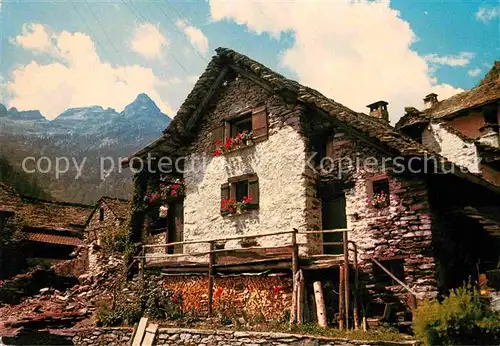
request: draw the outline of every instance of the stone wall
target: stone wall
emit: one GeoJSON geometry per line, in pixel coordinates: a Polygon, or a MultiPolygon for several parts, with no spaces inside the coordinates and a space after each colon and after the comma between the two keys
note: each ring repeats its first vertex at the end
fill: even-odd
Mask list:
{"type": "MultiPolygon", "coordinates": [[[[291,230],[295,228],[302,230],[306,229],[305,217],[306,205],[305,180],[305,143],[298,129],[300,110],[295,110],[280,99],[244,78],[240,78],[230,82],[221,92],[216,103],[210,106],[210,111],[203,115],[200,131],[189,150],[190,154],[186,163],[187,171],[184,176],[186,188],[186,195],[184,203],[184,240],[203,239],[291,230]],[[250,147],[216,157],[211,157],[214,149],[213,128],[219,125],[223,119],[251,110],[264,103],[267,108],[269,123],[269,138],[250,147]],[[258,209],[250,210],[242,215],[222,216],[220,212],[221,192],[221,185],[228,182],[228,178],[251,173],[258,175],[260,200],[258,209]]],[[[259,245],[264,246],[284,245],[290,243],[291,235],[257,238],[259,245]]],[[[208,244],[186,246],[184,252],[203,251],[208,250],[208,244]]],[[[225,244],[225,248],[237,248],[241,247],[238,241],[230,241],[225,244]]]]}
{"type": "Polygon", "coordinates": [[[433,151],[440,154],[458,166],[467,168],[471,173],[480,173],[481,171],[479,166],[480,158],[477,148],[473,140],[467,140],[462,136],[445,127],[441,124],[436,124],[432,123],[422,132],[422,144],[433,151]]]}
{"type": "MultiPolygon", "coordinates": [[[[402,299],[406,300],[406,291],[399,285],[389,286],[381,285],[377,277],[373,276],[374,264],[372,258],[382,261],[387,260],[403,260],[404,282],[423,296],[432,297],[437,294],[435,266],[432,250],[432,220],[428,197],[427,186],[424,177],[417,175],[393,174],[393,168],[397,168],[391,156],[387,155],[339,129],[327,129],[328,134],[334,133],[334,138],[330,138],[333,149],[328,153],[332,160],[324,162],[323,171],[319,165],[316,172],[317,180],[322,179],[323,183],[316,186],[318,196],[322,196],[326,190],[331,194],[344,194],[346,201],[346,216],[349,240],[354,241],[359,250],[358,260],[363,273],[361,277],[375,300],[387,301],[394,293],[402,299]],[[389,184],[389,206],[377,208],[371,204],[372,182],[385,178],[389,184]]],[[[312,207],[321,211],[322,199],[312,199],[312,207]]],[[[315,129],[321,128],[321,124],[324,120],[315,119],[315,129]]],[[[317,225],[313,228],[322,228],[321,219],[316,218],[317,225]]],[[[314,184],[310,188],[314,190],[314,184]]],[[[313,190],[310,195],[314,196],[313,190]]]]}
{"type": "Polygon", "coordinates": [[[85,241],[89,248],[89,270],[93,272],[97,270],[99,253],[93,245],[101,245],[103,236],[106,235],[116,234],[118,232],[121,225],[120,220],[116,218],[116,217],[112,210],[102,200],[101,203],[97,206],[95,211],[85,230],[86,237],[85,241]],[[103,208],[104,212],[104,217],[102,221],[100,219],[100,208],[103,208]]]}
{"type": "MultiPolygon", "coordinates": [[[[365,345],[379,345],[392,346],[415,345],[416,341],[396,342],[370,341],[352,340],[305,335],[283,333],[261,332],[253,332],[218,330],[185,329],[173,328],[159,328],[156,345],[161,346],[187,345],[212,346],[241,345],[266,346],[299,345],[309,345],[313,346],[328,345],[344,346],[365,345]]],[[[70,331],[66,334],[74,335],[72,340],[75,346],[116,345],[127,345],[132,335],[132,329],[126,328],[97,328],[93,329],[85,329],[70,331]]]]}

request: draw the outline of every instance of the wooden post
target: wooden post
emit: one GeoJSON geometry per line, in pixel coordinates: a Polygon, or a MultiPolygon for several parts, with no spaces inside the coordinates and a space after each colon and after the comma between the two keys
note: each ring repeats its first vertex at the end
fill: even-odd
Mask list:
{"type": "Polygon", "coordinates": [[[145,269],[146,261],[146,254],[145,249],[143,246],[140,253],[141,257],[140,262],[140,275],[142,280],[144,280],[145,269]]]}
{"type": "Polygon", "coordinates": [[[297,319],[297,295],[298,285],[296,275],[293,275],[293,285],[292,298],[290,314],[290,327],[291,327],[296,323],[297,319]]]}
{"type": "Polygon", "coordinates": [[[343,231],[343,238],[344,260],[344,273],[345,295],[345,325],[346,329],[349,329],[349,312],[350,302],[349,298],[350,294],[349,281],[349,263],[348,242],[348,238],[347,231],[343,231]]]}
{"type": "Polygon", "coordinates": [[[299,259],[298,258],[298,248],[296,236],[298,231],[297,229],[293,229],[291,242],[292,248],[292,272],[293,288],[291,309],[290,318],[290,324],[292,325],[297,322],[297,292],[298,288],[297,275],[299,265],[298,264],[299,259]]]}
{"type": "Polygon", "coordinates": [[[344,330],[345,301],[344,294],[345,296],[344,286],[345,288],[344,281],[345,277],[344,272],[344,266],[340,264],[339,269],[339,315],[338,320],[339,330],[344,330]]]}
{"type": "Polygon", "coordinates": [[[326,311],[323,292],[321,282],[316,280],[313,284],[317,313],[318,325],[323,328],[327,328],[327,322],[326,311]]]}
{"type": "Polygon", "coordinates": [[[292,237],[292,273],[295,277],[295,275],[299,269],[299,256],[297,240],[297,234],[298,230],[294,228],[293,230],[292,237]]]}
{"type": "Polygon", "coordinates": [[[357,330],[359,329],[359,304],[358,297],[360,293],[359,292],[359,271],[357,259],[358,254],[357,250],[357,246],[354,242],[353,244],[354,250],[354,259],[353,263],[355,279],[355,285],[353,299],[353,311],[354,329],[357,330]]]}
{"type": "Polygon", "coordinates": [[[297,274],[298,275],[297,282],[297,287],[298,285],[297,292],[297,322],[298,326],[303,324],[304,306],[304,291],[305,287],[304,280],[303,271],[300,269],[297,274]]]}
{"type": "Polygon", "coordinates": [[[213,276],[214,272],[213,267],[215,263],[215,253],[212,251],[215,249],[215,245],[213,241],[209,242],[210,246],[209,260],[208,269],[208,314],[212,316],[213,310],[213,280],[213,276]]]}

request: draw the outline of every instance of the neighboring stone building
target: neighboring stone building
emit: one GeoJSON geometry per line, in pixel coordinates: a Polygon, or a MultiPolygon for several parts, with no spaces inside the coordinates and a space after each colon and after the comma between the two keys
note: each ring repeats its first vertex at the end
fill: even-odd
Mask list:
{"type": "Polygon", "coordinates": [[[473,173],[480,174],[488,181],[500,187],[500,137],[499,133],[500,115],[500,61],[496,61],[492,68],[478,85],[470,90],[461,93],[439,102],[437,94],[428,94],[424,99],[427,109],[419,111],[411,107],[406,109],[406,115],[396,124],[396,128],[416,139],[429,149],[466,168],[473,173]]]}
{"type": "Polygon", "coordinates": [[[19,195],[12,187],[5,184],[0,184],[0,232],[3,232],[6,227],[19,229],[22,240],[16,248],[17,254],[8,258],[3,258],[2,263],[17,268],[28,259],[31,265],[38,263],[53,263],[72,258],[71,254],[84,245],[83,238],[83,228],[86,220],[91,211],[90,206],[72,203],[49,201],[19,195]]]}
{"type": "MultiPolygon", "coordinates": [[[[360,264],[367,289],[375,296],[404,292],[398,284],[372,263],[375,258],[422,296],[432,296],[477,275],[477,265],[482,273],[497,266],[499,253],[500,222],[498,215],[500,189],[477,175],[456,167],[451,174],[441,174],[454,167],[452,163],[391,126],[388,121],[387,102],[381,101],[369,105],[370,115],[355,112],[314,90],[287,79],[259,63],[229,49],[219,48],[162,137],[130,157],[129,164],[138,167],[141,159],[151,158],[156,172],[142,171],[136,175],[131,233],[133,239],[157,243],[214,239],[237,235],[251,235],[296,229],[302,231],[349,228],[349,239],[358,245],[360,264]],[[181,166],[164,165],[172,159],[186,157],[181,166]],[[176,170],[165,174],[160,172],[172,167],[176,170]]],[[[321,242],[336,241],[335,237],[307,234],[300,237],[302,256],[338,253],[336,246],[323,246],[321,242]]],[[[289,237],[279,236],[259,239],[252,246],[280,246],[289,243],[289,237]]],[[[188,244],[171,252],[188,253],[208,250],[205,244],[188,244]]],[[[246,247],[234,239],[225,243],[225,249],[246,247]]]]}
{"type": "Polygon", "coordinates": [[[128,201],[120,199],[103,196],[99,200],[94,207],[86,222],[84,231],[86,244],[89,246],[89,267],[91,271],[97,266],[98,258],[98,250],[106,236],[112,239],[116,236],[125,225],[130,216],[130,205],[128,201]]]}

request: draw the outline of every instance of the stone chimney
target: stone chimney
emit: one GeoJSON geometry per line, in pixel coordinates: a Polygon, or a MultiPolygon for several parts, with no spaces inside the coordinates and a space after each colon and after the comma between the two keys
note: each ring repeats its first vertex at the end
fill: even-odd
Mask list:
{"type": "Polygon", "coordinates": [[[367,105],[367,106],[370,110],[370,111],[369,115],[372,117],[383,120],[387,122],[389,122],[389,114],[387,108],[388,102],[381,100],[374,103],[367,105]]]}
{"type": "Polygon", "coordinates": [[[431,93],[424,97],[424,104],[426,109],[431,107],[438,102],[438,95],[434,93],[431,93]]]}

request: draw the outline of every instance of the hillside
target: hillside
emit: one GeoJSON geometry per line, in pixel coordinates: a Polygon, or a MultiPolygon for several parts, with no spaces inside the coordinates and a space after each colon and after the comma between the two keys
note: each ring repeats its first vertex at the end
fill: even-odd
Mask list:
{"type": "MultiPolygon", "coordinates": [[[[99,106],[95,106],[67,109],[52,121],[46,120],[38,110],[20,111],[14,108],[8,109],[0,103],[0,155],[4,155],[16,170],[21,173],[23,160],[31,156],[38,160],[42,156],[47,157],[54,166],[57,157],[67,157],[70,163],[69,171],[57,177],[54,168],[46,173],[28,174],[39,183],[42,188],[58,200],[83,203],[93,203],[103,195],[123,198],[127,198],[131,190],[132,173],[128,171],[112,174],[103,181],[100,172],[101,158],[110,157],[116,162],[122,157],[127,156],[159,137],[171,119],[163,113],[146,94],[141,94],[121,112],[109,108],[105,109],[99,106]],[[73,162],[80,165],[84,162],[81,176],[75,179],[79,172],[73,162]]],[[[34,160],[29,160],[27,166],[32,171],[35,167],[34,160]]],[[[47,159],[43,160],[42,168],[47,168],[47,159]]]]}

